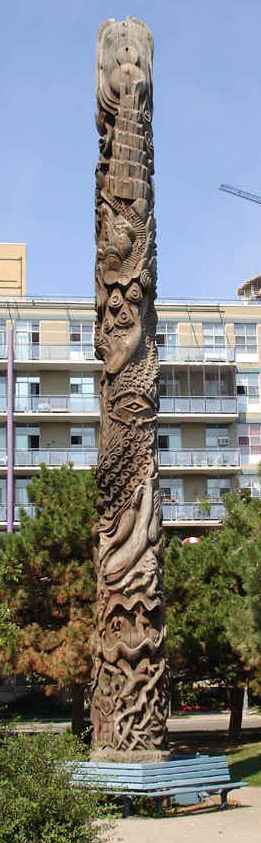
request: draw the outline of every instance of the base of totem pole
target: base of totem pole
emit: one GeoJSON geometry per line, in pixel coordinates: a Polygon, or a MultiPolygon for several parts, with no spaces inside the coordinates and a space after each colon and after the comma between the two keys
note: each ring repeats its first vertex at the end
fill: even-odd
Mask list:
{"type": "Polygon", "coordinates": [[[99,750],[97,749],[90,752],[90,761],[101,762],[114,762],[120,764],[124,763],[128,764],[133,763],[159,763],[169,761],[173,754],[166,750],[141,750],[133,751],[106,749],[99,750]]]}

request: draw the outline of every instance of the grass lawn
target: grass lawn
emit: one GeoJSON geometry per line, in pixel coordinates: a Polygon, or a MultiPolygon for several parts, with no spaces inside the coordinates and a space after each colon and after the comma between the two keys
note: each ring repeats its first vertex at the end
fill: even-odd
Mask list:
{"type": "Polygon", "coordinates": [[[229,757],[229,764],[233,780],[245,779],[249,785],[257,786],[261,786],[261,741],[259,742],[249,743],[238,746],[234,749],[231,748],[226,751],[229,757]]]}

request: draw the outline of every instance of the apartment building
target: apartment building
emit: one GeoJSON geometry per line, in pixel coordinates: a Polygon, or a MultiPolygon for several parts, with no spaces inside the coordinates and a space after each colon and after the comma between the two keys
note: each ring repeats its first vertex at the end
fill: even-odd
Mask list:
{"type": "MultiPolygon", "coordinates": [[[[158,437],[160,481],[164,525],[185,535],[197,534],[220,523],[224,512],[223,496],[228,489],[250,488],[252,495],[261,495],[261,487],[257,469],[261,456],[261,409],[260,386],[261,356],[261,278],[256,278],[241,287],[235,300],[221,302],[213,301],[159,300],[157,305],[158,317],[157,341],[160,363],[160,403],[158,437]]],[[[0,527],[9,531],[18,527],[21,506],[32,512],[27,496],[27,485],[41,463],[55,467],[72,461],[76,470],[88,469],[96,464],[99,439],[99,383],[102,363],[95,359],[93,342],[95,313],[93,299],[30,297],[26,296],[26,248],[18,244],[1,244],[0,252],[0,527]]]]}

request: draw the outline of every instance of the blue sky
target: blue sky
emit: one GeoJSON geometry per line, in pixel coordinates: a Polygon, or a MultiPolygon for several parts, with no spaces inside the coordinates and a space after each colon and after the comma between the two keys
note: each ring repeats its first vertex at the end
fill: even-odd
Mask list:
{"type": "Polygon", "coordinates": [[[92,295],[94,290],[94,171],[98,153],[98,141],[95,126],[95,46],[97,26],[108,17],[122,19],[129,14],[143,19],[151,27],[155,43],[154,80],[154,128],[156,175],[156,205],[158,236],[158,288],[160,297],[208,296],[230,297],[240,281],[261,271],[261,207],[219,192],[218,185],[224,181],[261,194],[261,69],[260,54],[261,0],[113,0],[9,0],[1,8],[0,97],[1,130],[0,137],[0,241],[5,242],[26,242],[28,246],[28,291],[35,295],[92,295]]]}

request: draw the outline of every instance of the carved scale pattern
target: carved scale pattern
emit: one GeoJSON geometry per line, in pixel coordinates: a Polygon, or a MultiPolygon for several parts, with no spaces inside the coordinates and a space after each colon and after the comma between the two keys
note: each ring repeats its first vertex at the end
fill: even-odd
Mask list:
{"type": "Polygon", "coordinates": [[[96,273],[96,355],[104,362],[101,383],[101,434],[97,478],[100,494],[99,503],[100,519],[97,535],[96,559],[97,569],[97,619],[92,703],[93,747],[105,750],[154,750],[163,747],[167,710],[167,696],[164,645],[160,513],[156,436],[156,418],[158,406],[158,360],[155,342],[156,316],[154,301],[156,293],[156,254],[153,185],[152,90],[152,38],[145,25],[132,17],[123,22],[108,21],[99,29],[97,47],[97,127],[100,134],[100,155],[96,173],[96,232],[97,250],[96,273]]]}

